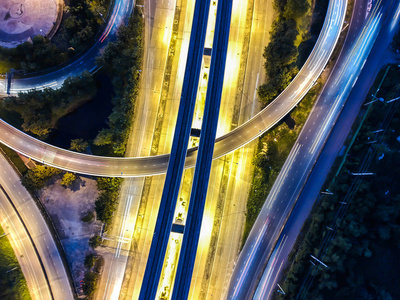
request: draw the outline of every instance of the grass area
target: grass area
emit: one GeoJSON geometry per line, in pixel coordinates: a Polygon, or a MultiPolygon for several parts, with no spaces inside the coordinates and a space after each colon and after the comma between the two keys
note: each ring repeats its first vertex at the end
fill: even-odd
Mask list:
{"type": "Polygon", "coordinates": [[[0,144],[0,147],[1,149],[7,156],[19,171],[23,176],[27,171],[28,170],[24,163],[17,153],[13,150],[6,146],[2,144],[0,144]]]}
{"type": "MultiPolygon", "coordinates": [[[[310,217],[303,229],[289,258],[292,263],[285,272],[284,279],[280,284],[286,293],[284,297],[276,294],[274,298],[287,299],[299,296],[304,299],[399,299],[398,278],[400,247],[400,187],[397,182],[400,177],[400,143],[398,139],[400,132],[400,102],[384,103],[378,101],[368,107],[363,107],[358,119],[354,125],[346,143],[349,150],[342,165],[338,158],[323,189],[328,188],[334,195],[323,196],[313,209],[310,217]],[[309,261],[311,255],[316,256],[330,267],[326,269],[320,265],[312,266],[309,261]],[[373,172],[374,176],[352,176],[349,172],[361,172],[373,172]],[[383,128],[382,132],[373,132],[383,128]],[[371,144],[372,139],[377,141],[371,144]]],[[[377,95],[388,100],[399,95],[400,90],[398,66],[394,65],[390,70],[377,95]]],[[[382,70],[368,95],[375,92],[385,70],[382,70]]]]}
{"type": "Polygon", "coordinates": [[[19,65],[18,63],[11,62],[4,60],[0,62],[0,74],[5,74],[9,72],[9,70],[13,68],[16,69],[20,66],[19,65]]]}
{"type": "MultiPolygon", "coordinates": [[[[7,237],[1,237],[0,240],[0,292],[0,298],[4,300],[8,299],[13,300],[17,299],[20,300],[31,299],[26,283],[24,276],[21,270],[17,259],[9,241],[7,237]]],[[[4,234],[4,230],[0,226],[0,236],[4,234]]]]}

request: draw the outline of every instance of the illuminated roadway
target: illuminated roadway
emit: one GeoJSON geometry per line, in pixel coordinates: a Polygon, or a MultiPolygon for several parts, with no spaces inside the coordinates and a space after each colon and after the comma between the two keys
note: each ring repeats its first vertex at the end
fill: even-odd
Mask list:
{"type": "MultiPolygon", "coordinates": [[[[313,50],[305,64],[291,84],[266,108],[244,124],[232,131],[216,139],[216,144],[213,158],[219,158],[239,148],[258,137],[277,123],[297,104],[313,85],[323,70],[335,46],[342,27],[346,7],[341,0],[332,0],[329,6],[325,23],[318,40],[313,50]]],[[[149,157],[119,158],[92,156],[61,149],[38,140],[18,130],[1,120],[0,125],[1,132],[0,141],[11,148],[37,161],[65,170],[89,175],[129,177],[154,175],[165,173],[170,155],[161,155],[149,157]]],[[[196,147],[188,150],[185,168],[193,167],[197,153],[196,147]]]]}
{"type": "Polygon", "coordinates": [[[15,253],[24,255],[18,257],[19,262],[26,278],[32,295],[36,299],[74,299],[69,281],[62,261],[56,245],[45,221],[35,202],[27,191],[22,185],[19,177],[2,154],[0,156],[0,183],[4,190],[0,190],[0,207],[2,216],[7,215],[7,219],[2,221],[2,225],[11,226],[10,229],[4,228],[11,231],[11,241],[15,241],[16,245],[19,250],[15,253]],[[7,196],[12,200],[15,210],[9,206],[12,205],[7,200],[7,196]],[[21,219],[15,217],[16,210],[21,219]],[[30,235],[31,239],[26,235],[30,235]]]}
{"type": "MultiPolygon", "coordinates": [[[[284,225],[325,142],[362,69],[378,35],[384,19],[385,11],[394,4],[384,6],[381,1],[377,1],[368,21],[360,35],[353,36],[354,32],[350,32],[350,36],[345,46],[344,54],[338,62],[303,129],[280,173],[246,242],[235,268],[228,293],[228,299],[247,299],[251,298],[258,284],[258,289],[254,295],[254,299],[267,299],[275,286],[276,274],[280,271],[283,261],[275,259],[282,254],[282,250],[287,244],[287,235],[283,234],[277,239],[284,225]],[[268,260],[268,264],[264,273],[262,272],[268,260]],[[264,274],[259,285],[260,277],[264,274]]],[[[356,23],[364,20],[365,13],[356,15],[356,23]]]]}

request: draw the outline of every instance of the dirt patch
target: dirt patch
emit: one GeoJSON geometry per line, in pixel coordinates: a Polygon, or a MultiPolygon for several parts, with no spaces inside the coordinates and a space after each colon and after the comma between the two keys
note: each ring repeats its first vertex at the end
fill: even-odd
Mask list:
{"type": "Polygon", "coordinates": [[[84,259],[86,255],[93,252],[88,243],[89,238],[100,231],[102,223],[95,220],[89,223],[82,222],[81,219],[89,211],[94,211],[94,203],[98,195],[97,185],[95,180],[83,177],[79,177],[74,182],[70,188],[64,188],[61,184],[61,176],[59,176],[52,183],[40,191],[40,199],[49,213],[62,242],[72,274],[74,280],[77,287],[79,287],[85,271],[84,263],[84,259]]]}

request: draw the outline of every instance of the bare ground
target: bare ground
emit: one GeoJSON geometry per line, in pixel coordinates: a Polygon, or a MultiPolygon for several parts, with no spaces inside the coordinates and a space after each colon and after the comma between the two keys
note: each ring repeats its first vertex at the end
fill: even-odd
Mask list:
{"type": "Polygon", "coordinates": [[[94,211],[94,203],[98,195],[97,185],[95,180],[84,177],[79,177],[74,182],[70,188],[64,188],[61,184],[61,176],[57,176],[49,185],[40,191],[40,199],[45,206],[51,218],[60,237],[76,286],[79,287],[85,271],[84,260],[85,256],[93,251],[88,244],[89,238],[100,231],[102,222],[94,220],[90,223],[81,222],[81,218],[89,211],[94,211]]]}

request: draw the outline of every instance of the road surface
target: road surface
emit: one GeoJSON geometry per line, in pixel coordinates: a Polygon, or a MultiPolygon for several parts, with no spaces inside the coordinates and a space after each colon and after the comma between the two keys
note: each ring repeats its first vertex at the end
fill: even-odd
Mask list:
{"type": "MultiPolygon", "coordinates": [[[[35,202],[27,191],[22,185],[19,177],[2,154],[0,156],[0,183],[6,193],[12,201],[20,216],[22,221],[30,235],[39,255],[39,260],[41,260],[49,283],[51,292],[54,299],[74,299],[69,280],[56,245],[45,221],[35,202]]],[[[28,250],[30,241],[24,239],[23,244],[28,250]]],[[[43,287],[43,282],[38,275],[39,287],[43,287]]],[[[35,267],[35,273],[39,272],[37,263],[32,266],[35,267]]],[[[43,292],[43,299],[52,299],[46,297],[47,293],[43,292]]],[[[8,210],[8,215],[13,214],[8,210]]],[[[2,197],[2,203],[4,203],[4,197],[2,197]]],[[[19,232],[23,228],[18,228],[19,232]]],[[[31,258],[31,255],[26,258],[31,258]]]]}

